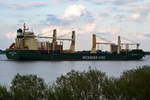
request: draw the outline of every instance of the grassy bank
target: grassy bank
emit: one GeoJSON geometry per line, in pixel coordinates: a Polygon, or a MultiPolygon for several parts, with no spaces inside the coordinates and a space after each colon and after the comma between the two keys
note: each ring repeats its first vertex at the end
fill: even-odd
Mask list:
{"type": "Polygon", "coordinates": [[[68,73],[57,78],[56,82],[55,82],[51,85],[46,84],[43,79],[38,77],[35,75],[21,75],[17,74],[12,81],[10,88],[8,89],[4,86],[0,86],[0,100],[149,100],[150,96],[149,94],[150,92],[150,66],[144,66],[140,67],[136,68],[138,69],[134,69],[126,71],[118,78],[109,77],[105,75],[105,73],[95,70],[89,68],[89,70],[85,72],[72,71],[68,73]]]}

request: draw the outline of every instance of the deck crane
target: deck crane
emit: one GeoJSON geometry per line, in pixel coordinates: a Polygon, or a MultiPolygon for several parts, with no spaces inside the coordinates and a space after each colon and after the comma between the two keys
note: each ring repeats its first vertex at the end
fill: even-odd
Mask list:
{"type": "MultiPolygon", "coordinates": [[[[105,39],[101,37],[97,36],[94,34],[93,33],[92,46],[91,53],[96,53],[96,45],[100,44],[109,45],[110,45],[110,52],[113,53],[114,53],[114,52],[119,54],[123,51],[122,46],[123,45],[127,46],[126,47],[125,50],[127,53],[129,49],[129,45],[136,45],[136,49],[139,49],[139,45],[141,44],[137,43],[133,43],[135,42],[129,43],[123,43],[121,40],[121,38],[126,39],[125,38],[118,36],[118,39],[117,44],[113,43],[112,42],[105,39]],[[107,42],[98,42],[96,41],[96,37],[97,37],[102,40],[105,41],[107,42]]],[[[127,40],[129,41],[131,40],[125,39],[127,40]]]]}
{"type": "MultiPolygon", "coordinates": [[[[55,28],[53,31],[53,36],[52,37],[50,36],[37,36],[37,38],[45,38],[52,39],[53,51],[54,49],[57,44],[57,40],[66,41],[71,41],[71,44],[69,50],[66,50],[66,52],[73,53],[75,52],[75,31],[72,31],[72,37],[70,38],[61,38],[57,37],[57,32],[55,28]]],[[[61,44],[63,44],[62,41],[61,44]]]]}
{"type": "Polygon", "coordinates": [[[93,35],[92,42],[92,46],[91,53],[96,53],[96,45],[100,45],[101,44],[106,45],[110,45],[110,50],[112,53],[113,49],[112,51],[112,46],[116,45],[110,41],[107,40],[99,36],[96,36],[94,33],[93,35]],[[97,37],[102,40],[105,41],[107,42],[98,42],[96,41],[96,37],[97,37]]]}
{"type": "Polygon", "coordinates": [[[138,49],[139,49],[140,44],[138,43],[136,43],[124,37],[121,37],[121,38],[130,42],[131,43],[121,43],[121,45],[125,45],[125,50],[128,51],[129,49],[130,44],[131,45],[135,45],[137,50],[138,49]]]}

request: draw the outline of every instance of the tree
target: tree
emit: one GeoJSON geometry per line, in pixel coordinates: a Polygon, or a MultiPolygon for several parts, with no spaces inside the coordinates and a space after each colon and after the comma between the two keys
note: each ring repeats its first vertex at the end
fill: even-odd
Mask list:
{"type": "Polygon", "coordinates": [[[121,85],[120,87],[122,90],[122,94],[127,98],[131,100],[149,100],[150,96],[149,94],[150,92],[150,67],[148,66],[142,66],[144,67],[140,67],[136,69],[134,69],[124,72],[122,76],[121,76],[119,81],[121,85]]]}
{"type": "Polygon", "coordinates": [[[101,86],[106,78],[105,74],[99,71],[89,69],[89,71],[88,72],[84,72],[72,71],[66,74],[67,75],[62,75],[61,77],[57,79],[55,84],[49,89],[49,98],[55,98],[52,100],[100,100],[100,97],[101,99],[103,95],[102,92],[102,86],[101,86]]]}
{"type": "Polygon", "coordinates": [[[28,75],[22,76],[18,74],[17,74],[14,79],[13,79],[11,88],[10,88],[12,93],[15,100],[41,100],[47,97],[45,97],[46,91],[46,85],[43,80],[43,79],[40,78],[35,75],[28,75]]]}
{"type": "Polygon", "coordinates": [[[10,92],[8,92],[6,87],[0,86],[0,100],[11,100],[11,96],[10,92]]]}

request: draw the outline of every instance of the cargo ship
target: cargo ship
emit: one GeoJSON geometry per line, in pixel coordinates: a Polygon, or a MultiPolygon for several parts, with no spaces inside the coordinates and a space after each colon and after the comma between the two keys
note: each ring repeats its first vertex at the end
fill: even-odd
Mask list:
{"type": "Polygon", "coordinates": [[[52,60],[56,61],[61,60],[69,60],[67,61],[76,60],[141,60],[145,55],[145,54],[142,49],[139,49],[139,43],[135,44],[123,43],[121,42],[121,38],[122,37],[118,36],[118,41],[115,45],[115,43],[103,42],[97,42],[97,36],[94,34],[93,33],[92,40],[92,46],[91,50],[83,51],[76,51],[75,48],[75,41],[76,37],[75,35],[75,31],[72,31],[72,35],[71,38],[61,38],[57,37],[57,32],[55,28],[53,31],[53,36],[43,36],[35,35],[34,32],[31,32],[27,29],[25,23],[23,27],[17,30],[17,35],[15,41],[15,43],[12,43],[8,49],[6,49],[6,55],[8,59],[15,60],[52,60]],[[97,45],[109,45],[110,47],[110,51],[105,51],[97,50],[97,45]],[[68,50],[64,50],[63,47],[63,41],[65,41],[66,40],[71,42],[70,47],[68,50]],[[51,41],[42,42],[44,41],[39,41],[39,38],[49,39],[51,41]],[[134,49],[129,49],[129,45],[136,45],[136,48],[134,49]],[[124,44],[126,47],[124,50],[122,47],[124,44]]]}

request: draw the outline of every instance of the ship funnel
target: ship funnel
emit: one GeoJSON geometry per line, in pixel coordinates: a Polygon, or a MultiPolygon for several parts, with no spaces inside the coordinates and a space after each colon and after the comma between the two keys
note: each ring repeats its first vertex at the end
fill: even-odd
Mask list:
{"type": "Polygon", "coordinates": [[[23,32],[21,28],[17,30],[17,38],[23,38],[23,32]]]}
{"type": "Polygon", "coordinates": [[[91,53],[96,53],[96,36],[97,35],[93,34],[92,41],[92,48],[91,53]]]}
{"type": "Polygon", "coordinates": [[[117,53],[120,54],[121,50],[121,38],[122,37],[118,36],[118,48],[117,53]]]}
{"type": "Polygon", "coordinates": [[[70,52],[73,53],[75,52],[75,31],[72,31],[72,39],[70,47],[70,52]]]}

